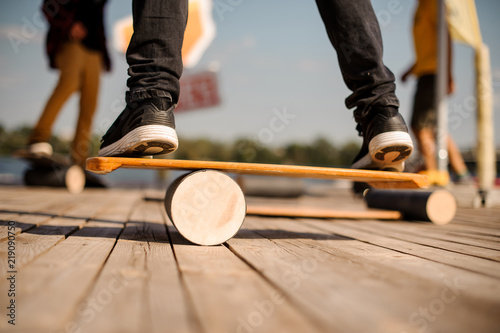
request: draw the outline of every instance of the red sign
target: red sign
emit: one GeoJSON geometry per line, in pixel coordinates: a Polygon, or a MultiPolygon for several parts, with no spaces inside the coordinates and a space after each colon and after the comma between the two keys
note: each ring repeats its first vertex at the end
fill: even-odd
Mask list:
{"type": "Polygon", "coordinates": [[[212,71],[207,71],[187,76],[183,76],[180,81],[180,96],[178,105],[175,110],[176,112],[204,108],[212,107],[220,104],[220,99],[219,97],[216,73],[212,71]]]}

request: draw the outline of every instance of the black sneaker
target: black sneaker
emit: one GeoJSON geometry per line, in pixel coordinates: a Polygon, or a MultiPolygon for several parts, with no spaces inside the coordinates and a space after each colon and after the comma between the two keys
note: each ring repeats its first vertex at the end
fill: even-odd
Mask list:
{"type": "Polygon", "coordinates": [[[358,125],[357,129],[364,138],[361,150],[354,160],[351,168],[360,169],[365,169],[395,171],[403,172],[404,168],[404,162],[411,154],[413,150],[413,144],[406,125],[401,115],[395,109],[392,116],[381,113],[377,113],[358,125]]]}
{"type": "Polygon", "coordinates": [[[103,137],[99,152],[99,156],[128,156],[128,157],[153,155],[160,154],[167,154],[176,150],[178,146],[178,140],[175,129],[175,124],[173,112],[174,106],[170,100],[162,98],[153,98],[143,100],[135,106],[127,105],[125,109],[119,116],[103,137]]]}

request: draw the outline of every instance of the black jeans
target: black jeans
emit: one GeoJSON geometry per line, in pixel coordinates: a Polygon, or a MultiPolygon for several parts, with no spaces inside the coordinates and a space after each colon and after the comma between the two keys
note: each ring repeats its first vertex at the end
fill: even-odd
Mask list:
{"type": "Polygon", "coordinates": [[[130,77],[127,82],[130,91],[127,97],[127,102],[133,102],[154,96],[170,98],[176,104],[178,100],[180,87],[179,82],[183,69],[181,52],[188,12],[188,0],[133,0],[133,20],[134,32],[127,51],[126,56],[129,67],[128,73],[130,77]]]}
{"type": "MultiPolygon", "coordinates": [[[[388,106],[399,107],[399,102],[395,95],[395,79],[393,73],[382,63],[383,47],[379,25],[371,4],[370,0],[316,0],[322,18],[331,42],[336,50],[343,78],[348,88],[354,92],[346,100],[346,106],[350,109],[356,107],[354,114],[357,123],[372,110],[378,111],[388,106]]],[[[130,99],[134,101],[152,96],[169,97],[176,103],[179,95],[179,81],[182,71],[181,51],[184,32],[187,20],[187,0],[133,0],[134,34],[127,52],[127,60],[130,67],[128,85],[130,89],[130,99]]]]}

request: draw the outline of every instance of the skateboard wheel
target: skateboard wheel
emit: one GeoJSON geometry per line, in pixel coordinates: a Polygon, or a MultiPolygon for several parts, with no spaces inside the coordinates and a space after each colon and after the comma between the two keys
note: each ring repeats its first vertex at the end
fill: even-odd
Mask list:
{"type": "Polygon", "coordinates": [[[183,237],[193,243],[201,245],[217,245],[223,243],[233,237],[239,230],[244,220],[246,213],[246,204],[244,195],[241,189],[233,179],[224,173],[213,170],[199,170],[180,177],[174,181],[167,191],[165,201],[166,212],[176,228],[183,237]]]}

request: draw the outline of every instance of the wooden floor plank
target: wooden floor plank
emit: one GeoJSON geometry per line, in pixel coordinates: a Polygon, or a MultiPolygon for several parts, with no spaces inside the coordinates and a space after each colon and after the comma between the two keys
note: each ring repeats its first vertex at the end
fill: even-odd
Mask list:
{"type": "MultiPolygon", "coordinates": [[[[19,321],[17,328],[32,331],[39,331],[48,330],[57,331],[66,329],[65,325],[72,325],[70,318],[76,310],[76,304],[83,299],[103,265],[115,243],[117,237],[123,228],[116,223],[112,224],[100,222],[89,222],[86,226],[73,234],[30,263],[22,270],[18,272],[18,293],[17,302],[24,305],[19,308],[18,317],[24,319],[19,321]]],[[[6,328],[6,321],[1,321],[0,329],[6,328]]],[[[5,289],[5,281],[0,282],[0,288],[5,289]]]]}
{"type": "Polygon", "coordinates": [[[430,260],[447,264],[451,266],[465,269],[493,277],[500,278],[500,266],[497,262],[491,261],[449,251],[408,242],[392,238],[382,236],[377,233],[375,229],[367,230],[358,227],[359,223],[354,223],[347,221],[339,221],[335,223],[323,223],[319,225],[320,222],[314,220],[315,226],[320,227],[324,230],[360,240],[365,242],[384,247],[430,260]]]}
{"type": "Polygon", "coordinates": [[[488,224],[494,224],[498,225],[500,222],[499,215],[500,211],[500,207],[492,207],[488,208],[464,208],[460,210],[458,216],[471,217],[476,217],[480,216],[482,218],[478,222],[488,224]]]}
{"type": "MultiPolygon", "coordinates": [[[[482,234],[477,234],[473,232],[463,232],[465,231],[460,232],[459,230],[441,230],[444,232],[448,233],[457,237],[473,239],[474,240],[483,241],[488,242],[489,245],[494,244],[496,245],[500,243],[500,238],[498,237],[482,234]]],[[[492,248],[496,249],[496,246],[492,248]]]]}
{"type": "Polygon", "coordinates": [[[329,323],[331,330],[349,327],[350,332],[409,332],[420,331],[418,325],[411,325],[409,317],[442,293],[450,282],[456,281],[458,273],[461,296],[447,306],[447,313],[431,324],[433,331],[469,332],[479,325],[487,331],[492,331],[500,322],[493,313],[500,308],[500,296],[491,295],[493,290],[500,290],[500,286],[497,280],[416,257],[351,239],[322,234],[302,223],[284,219],[269,220],[252,218],[247,220],[242,231],[229,242],[231,248],[248,261],[277,285],[284,287],[283,292],[304,306],[304,310],[321,315],[321,320],[329,323]],[[467,322],[457,322],[455,315],[461,312],[467,315],[467,322]],[[255,232],[270,240],[255,237],[255,232]],[[290,276],[287,272],[297,272],[290,276]]]}
{"type": "Polygon", "coordinates": [[[500,242],[500,231],[499,231],[492,229],[485,228],[480,226],[468,225],[460,224],[454,221],[452,224],[441,226],[445,229],[466,234],[478,235],[483,236],[494,237],[498,239],[500,242]]]}
{"type": "Polygon", "coordinates": [[[42,205],[50,201],[57,200],[56,197],[59,198],[69,193],[60,191],[48,193],[40,190],[14,187],[3,187],[1,192],[2,194],[0,204],[0,210],[6,210],[28,212],[32,210],[38,205],[42,205]],[[30,205],[25,204],[29,201],[30,205]]]}
{"type": "Polygon", "coordinates": [[[159,210],[159,204],[155,202],[139,202],[129,219],[126,226],[89,295],[81,306],[85,307],[92,300],[99,300],[106,294],[110,295],[109,300],[100,305],[100,309],[91,320],[81,315],[76,317],[74,321],[81,332],[163,332],[167,331],[178,332],[197,332],[197,327],[191,322],[192,313],[190,313],[180,280],[174,256],[168,238],[165,225],[159,210]]]}
{"type": "MultiPolygon", "coordinates": [[[[439,227],[437,226],[430,226],[427,233],[423,235],[421,233],[416,235],[403,229],[393,228],[397,224],[392,223],[370,222],[359,224],[356,227],[362,230],[389,237],[413,243],[454,252],[461,254],[468,255],[500,262],[500,255],[500,251],[464,244],[442,240],[426,236],[433,233],[432,227],[439,227]]],[[[500,278],[500,264],[499,262],[497,270],[500,278]]]]}
{"type": "MultiPolygon", "coordinates": [[[[99,213],[99,216],[106,217],[109,212],[117,209],[126,211],[130,204],[137,199],[138,195],[122,195],[120,199],[115,196],[111,196],[101,191],[100,195],[94,195],[88,196],[87,200],[82,199],[79,203],[65,212],[65,216],[71,217],[57,217],[51,218],[47,215],[19,215],[21,220],[25,221],[28,216],[41,217],[45,217],[48,221],[43,220],[43,224],[39,223],[37,227],[33,228],[28,231],[16,236],[17,249],[16,254],[16,266],[18,270],[22,269],[25,265],[57,244],[73,232],[81,228],[86,223],[88,219],[93,218],[99,213]]],[[[0,245],[0,270],[2,276],[7,274],[7,244],[5,239],[0,245]]]]}
{"type": "Polygon", "coordinates": [[[308,332],[323,331],[324,327],[319,326],[299,311],[278,293],[276,289],[223,245],[206,247],[193,245],[184,240],[168,221],[174,250],[183,279],[202,327],[204,332],[243,332],[247,331],[264,332],[308,332]]]}
{"type": "MultiPolygon", "coordinates": [[[[456,225],[460,225],[478,227],[484,228],[487,231],[496,231],[496,232],[500,230],[500,225],[496,223],[484,223],[483,221],[484,217],[479,217],[477,216],[473,217],[463,216],[459,216],[454,218],[454,222],[456,225]]],[[[499,215],[500,217],[500,212],[499,215]]]]}
{"type": "MultiPolygon", "coordinates": [[[[387,224],[384,225],[398,231],[405,232],[420,236],[425,235],[425,237],[432,239],[437,239],[445,241],[473,246],[481,248],[500,251],[500,241],[497,239],[492,239],[485,236],[473,237],[469,234],[452,232],[439,226],[427,224],[422,224],[402,222],[387,224]]],[[[377,224],[378,222],[368,222],[377,224]]]]}
{"type": "Polygon", "coordinates": [[[28,214],[13,214],[7,219],[0,222],[0,242],[5,241],[13,231],[16,236],[22,232],[29,230],[50,220],[52,215],[28,214]],[[15,222],[12,226],[9,222],[15,222]],[[14,227],[14,232],[10,227],[14,227]]]}
{"type": "MultiPolygon", "coordinates": [[[[60,189],[25,188],[13,187],[0,192],[0,230],[11,219],[16,221],[17,293],[17,325],[13,331],[6,321],[0,321],[0,331],[49,333],[60,332],[192,332],[196,333],[255,332],[419,332],[497,332],[500,325],[500,278],[498,257],[500,238],[496,217],[500,209],[459,209],[456,220],[445,226],[403,222],[329,220],[248,217],[238,235],[222,246],[200,247],[186,242],[167,219],[161,199],[143,202],[142,196],[152,191],[119,189],[85,191],[74,196],[60,189]]],[[[248,202],[273,205],[362,210],[366,209],[362,201],[353,199],[349,191],[323,187],[322,191],[294,199],[251,198],[248,202]]],[[[4,242],[0,241],[0,273],[6,273],[4,242]]],[[[0,274],[0,289],[6,290],[8,281],[0,274]]]]}
{"type": "Polygon", "coordinates": [[[467,225],[478,226],[496,230],[500,230],[500,208],[482,208],[480,209],[459,209],[455,218],[455,223],[467,225]]]}
{"type": "MultiPolygon", "coordinates": [[[[81,201],[79,197],[63,192],[63,194],[59,193],[55,196],[45,195],[46,198],[36,203],[32,203],[33,198],[30,194],[30,191],[26,191],[26,195],[20,195],[16,199],[18,206],[13,206],[0,213],[4,215],[5,217],[10,216],[9,220],[3,219],[0,223],[0,241],[6,240],[8,233],[8,221],[15,221],[15,235],[31,229],[48,221],[53,217],[62,215],[66,211],[71,209],[81,201]]],[[[93,208],[86,205],[88,210],[93,208]]]]}
{"type": "MultiPolygon", "coordinates": [[[[44,253],[64,239],[69,234],[80,228],[86,223],[86,219],[76,219],[55,217],[51,219],[43,225],[16,236],[15,240],[16,246],[16,266],[17,270],[23,269],[25,265],[33,260],[38,256],[44,253]]],[[[0,267],[1,277],[4,278],[7,274],[8,269],[7,264],[8,250],[7,241],[5,240],[0,243],[0,267]]]]}
{"type": "Polygon", "coordinates": [[[47,214],[58,215],[59,212],[67,208],[71,205],[77,203],[79,198],[83,194],[75,195],[71,194],[62,189],[52,190],[48,189],[44,191],[39,189],[25,188],[24,191],[18,194],[14,194],[0,204],[0,211],[7,211],[21,213],[35,213],[41,211],[47,214]]]}

